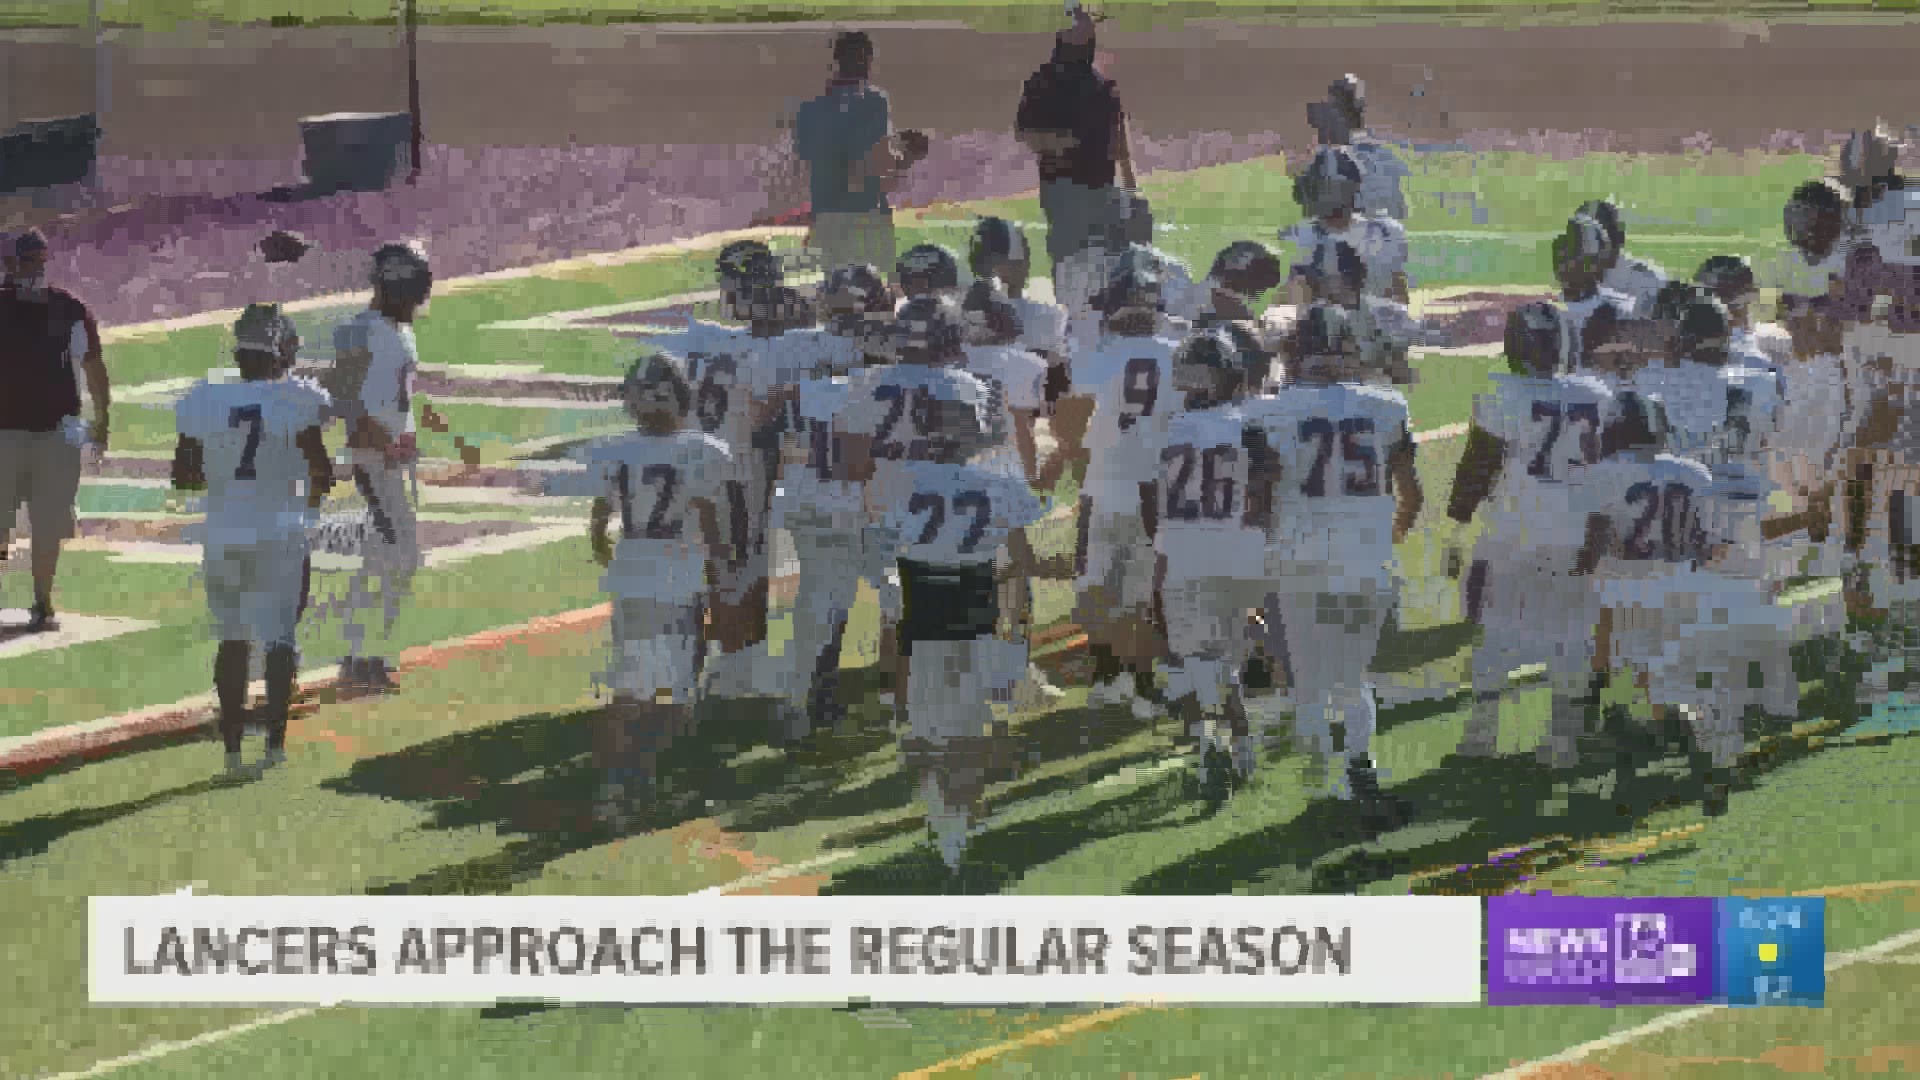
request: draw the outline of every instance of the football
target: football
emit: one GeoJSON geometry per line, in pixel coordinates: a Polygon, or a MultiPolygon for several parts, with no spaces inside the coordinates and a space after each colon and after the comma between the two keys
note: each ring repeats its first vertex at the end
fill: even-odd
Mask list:
{"type": "Polygon", "coordinates": [[[296,262],[311,248],[306,240],[297,233],[281,230],[276,230],[268,235],[257,246],[268,263],[287,263],[296,262]]]}

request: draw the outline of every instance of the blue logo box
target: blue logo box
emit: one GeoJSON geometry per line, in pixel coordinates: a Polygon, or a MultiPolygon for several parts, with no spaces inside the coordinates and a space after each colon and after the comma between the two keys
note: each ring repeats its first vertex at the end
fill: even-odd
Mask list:
{"type": "Polygon", "coordinates": [[[1785,1005],[1823,1008],[1825,984],[1825,904],[1823,898],[1724,898],[1716,901],[1715,919],[1718,942],[1715,979],[1716,999],[1731,1006],[1785,1005]]]}

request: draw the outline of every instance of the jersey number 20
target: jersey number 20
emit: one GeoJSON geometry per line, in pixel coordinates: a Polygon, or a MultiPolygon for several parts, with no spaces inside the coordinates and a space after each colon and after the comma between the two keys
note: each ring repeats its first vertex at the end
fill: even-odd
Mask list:
{"type": "Polygon", "coordinates": [[[1624,557],[1631,561],[1678,561],[1694,549],[1698,528],[1691,506],[1692,490],[1685,485],[1672,482],[1660,487],[1648,481],[1632,485],[1625,494],[1629,506],[1643,507],[1624,545],[1624,557]],[[1657,546],[1648,536],[1657,518],[1660,526],[1660,541],[1657,546]]]}

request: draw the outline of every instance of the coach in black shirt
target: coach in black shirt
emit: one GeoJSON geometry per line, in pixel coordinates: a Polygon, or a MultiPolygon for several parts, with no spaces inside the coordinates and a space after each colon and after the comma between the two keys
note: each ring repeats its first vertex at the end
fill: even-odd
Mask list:
{"type": "Polygon", "coordinates": [[[1130,191],[1134,186],[1125,115],[1115,83],[1094,69],[1095,38],[1093,17],[1083,10],[1075,10],[1073,27],[1056,35],[1052,56],[1026,83],[1016,122],[1017,135],[1038,157],[1041,206],[1049,225],[1048,251],[1056,263],[1103,240],[1109,225],[1118,221],[1128,208],[1126,192],[1115,187],[1116,178],[1130,191]]]}
{"type": "Polygon", "coordinates": [[[0,287],[0,558],[6,555],[18,507],[26,505],[32,531],[31,558],[34,598],[29,631],[55,629],[51,595],[62,542],[72,537],[83,450],[89,442],[105,451],[110,391],[97,326],[84,304],[64,290],[46,285],[47,243],[37,230],[18,236],[7,253],[5,282],[0,287]],[[84,369],[96,416],[92,426],[82,423],[78,374],[84,369]]]}

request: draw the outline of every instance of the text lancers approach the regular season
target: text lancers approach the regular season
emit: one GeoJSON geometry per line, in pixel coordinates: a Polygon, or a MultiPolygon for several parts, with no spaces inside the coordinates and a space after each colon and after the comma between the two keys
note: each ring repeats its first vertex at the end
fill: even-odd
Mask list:
{"type": "Polygon", "coordinates": [[[372,927],[268,926],[243,927],[167,926],[145,941],[133,926],[124,928],[124,973],[161,976],[242,975],[805,975],[905,976],[934,975],[1350,975],[1353,949],[1351,926],[1134,926],[1126,932],[1123,956],[1113,956],[1113,934],[1098,926],[1031,928],[1012,926],[850,926],[838,958],[828,927],[728,926],[710,935],[707,927],[601,927],[451,926],[406,929],[382,964],[382,944],[372,927]]]}

